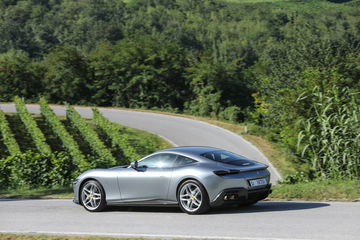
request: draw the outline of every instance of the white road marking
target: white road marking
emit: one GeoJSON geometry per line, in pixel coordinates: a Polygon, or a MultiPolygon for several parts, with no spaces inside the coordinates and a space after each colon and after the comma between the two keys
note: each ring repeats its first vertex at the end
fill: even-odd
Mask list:
{"type": "Polygon", "coordinates": [[[187,235],[182,235],[160,234],[144,234],[122,233],[112,233],[90,232],[92,233],[86,232],[67,232],[45,231],[8,231],[0,230],[0,233],[19,234],[33,234],[62,235],[85,236],[97,236],[120,237],[140,237],[145,238],[176,239],[208,239],[231,240],[307,240],[309,239],[291,238],[279,238],[257,237],[240,237],[232,236],[234,237],[218,236],[209,236],[187,235]]]}

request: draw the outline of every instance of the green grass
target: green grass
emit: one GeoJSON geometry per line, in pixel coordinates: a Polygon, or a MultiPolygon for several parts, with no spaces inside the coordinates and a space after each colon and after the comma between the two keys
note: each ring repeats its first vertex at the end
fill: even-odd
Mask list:
{"type": "MultiPolygon", "coordinates": [[[[117,240],[121,239],[122,240],[142,240],[147,238],[129,237],[126,238],[122,237],[118,238],[114,237],[110,237],[92,236],[77,236],[55,235],[25,234],[0,234],[0,239],[3,240],[117,240]]],[[[153,238],[151,239],[155,240],[159,239],[153,238]]]]}
{"type": "Polygon", "coordinates": [[[269,197],[270,200],[294,200],[317,201],[360,201],[360,180],[325,180],[321,181],[319,180],[306,183],[288,184],[281,184],[273,188],[273,193],[269,197]]]}
{"type": "Polygon", "coordinates": [[[57,198],[55,199],[62,198],[73,198],[73,193],[71,188],[61,187],[63,188],[56,188],[52,189],[40,188],[33,189],[33,188],[29,189],[29,188],[10,190],[0,190],[0,199],[7,198],[27,198],[38,199],[57,198]]]}

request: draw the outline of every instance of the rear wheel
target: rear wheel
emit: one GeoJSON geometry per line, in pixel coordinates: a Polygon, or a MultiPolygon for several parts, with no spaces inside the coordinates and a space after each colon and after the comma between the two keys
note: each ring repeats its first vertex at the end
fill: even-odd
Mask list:
{"type": "Polygon", "coordinates": [[[208,211],[210,207],[209,202],[209,198],[207,193],[204,187],[198,182],[194,180],[188,180],[186,181],[180,185],[177,196],[181,210],[189,214],[199,214],[204,213],[208,211]]]}
{"type": "Polygon", "coordinates": [[[105,197],[105,193],[100,183],[94,180],[89,180],[82,185],[81,192],[81,203],[85,209],[91,212],[98,212],[103,210],[106,206],[105,197]]]}

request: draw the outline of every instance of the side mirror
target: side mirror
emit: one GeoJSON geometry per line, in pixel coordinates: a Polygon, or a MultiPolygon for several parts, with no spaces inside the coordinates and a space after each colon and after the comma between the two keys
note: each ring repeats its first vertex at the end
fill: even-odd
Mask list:
{"type": "Polygon", "coordinates": [[[136,169],[138,168],[138,161],[133,161],[135,162],[131,162],[130,165],[131,168],[136,169]]]}

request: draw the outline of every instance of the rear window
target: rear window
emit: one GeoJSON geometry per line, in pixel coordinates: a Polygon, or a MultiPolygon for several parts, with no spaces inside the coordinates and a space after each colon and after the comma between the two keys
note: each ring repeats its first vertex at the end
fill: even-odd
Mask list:
{"type": "Polygon", "coordinates": [[[239,166],[249,166],[254,165],[254,162],[251,161],[241,156],[227,151],[221,150],[217,150],[215,151],[207,152],[200,155],[211,160],[223,163],[239,166]]]}
{"type": "Polygon", "coordinates": [[[197,161],[187,157],[180,155],[178,155],[178,157],[176,161],[175,166],[176,167],[182,166],[194,163],[198,162],[197,161]]]}

